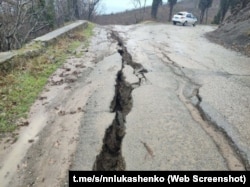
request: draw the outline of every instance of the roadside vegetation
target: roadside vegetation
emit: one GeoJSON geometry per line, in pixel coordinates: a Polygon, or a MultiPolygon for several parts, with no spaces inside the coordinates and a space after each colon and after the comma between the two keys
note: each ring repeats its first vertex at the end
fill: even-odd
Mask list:
{"type": "Polygon", "coordinates": [[[84,20],[93,21],[98,12],[98,8],[102,0],[59,0],[61,1],[55,0],[0,0],[0,52],[19,49],[29,42],[33,39],[45,34],[57,28],[61,27],[65,24],[77,20],[84,20]]]}
{"type": "MultiPolygon", "coordinates": [[[[52,75],[54,71],[62,65],[68,57],[75,53],[75,51],[80,45],[84,45],[87,47],[88,43],[88,39],[92,36],[93,32],[94,24],[89,23],[87,28],[78,30],[71,33],[60,39],[55,43],[43,49],[41,54],[31,58],[30,56],[26,55],[17,55],[13,60],[14,67],[7,71],[2,69],[0,71],[0,133],[11,132],[17,128],[17,121],[27,117],[29,109],[36,99],[38,98],[39,94],[43,89],[47,82],[48,78],[52,75]]],[[[28,50],[32,50],[32,47],[37,48],[38,43],[33,45],[28,45],[28,50]]],[[[23,48],[19,50],[18,49],[17,54],[21,53],[27,49],[23,48]]]]}

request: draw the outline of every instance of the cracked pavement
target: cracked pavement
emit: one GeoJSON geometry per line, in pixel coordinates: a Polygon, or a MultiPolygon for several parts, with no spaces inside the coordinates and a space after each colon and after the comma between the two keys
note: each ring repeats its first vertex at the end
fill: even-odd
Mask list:
{"type": "Polygon", "coordinates": [[[250,104],[250,62],[249,58],[210,42],[204,37],[205,33],[216,29],[211,26],[183,27],[157,23],[149,23],[127,26],[96,26],[94,36],[86,53],[81,57],[73,57],[67,60],[63,68],[59,69],[51,78],[51,83],[59,80],[61,84],[49,84],[41,95],[47,100],[45,104],[40,100],[35,103],[31,110],[29,127],[24,127],[20,136],[27,136],[27,131],[31,128],[35,129],[28,134],[28,138],[21,138],[13,145],[7,148],[8,152],[4,155],[1,163],[0,177],[4,178],[5,182],[4,186],[52,186],[67,186],[67,169],[78,170],[249,170],[250,150],[249,108],[250,104]],[[60,76],[69,66],[74,77],[70,77],[70,81],[64,81],[60,76]],[[11,158],[17,155],[19,156],[13,164],[11,158]],[[35,140],[30,144],[29,139],[35,140]]]}

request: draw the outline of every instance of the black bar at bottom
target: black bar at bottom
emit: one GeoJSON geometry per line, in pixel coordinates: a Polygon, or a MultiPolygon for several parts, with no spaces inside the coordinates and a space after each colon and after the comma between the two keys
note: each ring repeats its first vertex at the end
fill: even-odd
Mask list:
{"type": "Polygon", "coordinates": [[[197,184],[201,185],[202,183],[211,184],[220,184],[224,183],[226,184],[231,183],[237,185],[245,185],[249,186],[250,175],[249,171],[111,171],[104,171],[106,172],[98,171],[69,171],[69,187],[73,187],[82,186],[91,183],[94,185],[99,184],[106,184],[104,183],[110,184],[115,183],[113,184],[127,183],[143,184],[148,183],[167,186],[165,185],[184,184],[182,183],[189,184],[193,184],[191,185],[197,184]]]}

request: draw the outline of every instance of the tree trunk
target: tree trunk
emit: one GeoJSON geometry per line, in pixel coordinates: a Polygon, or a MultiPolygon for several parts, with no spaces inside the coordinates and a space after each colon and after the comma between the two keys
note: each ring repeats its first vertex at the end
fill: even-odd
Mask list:
{"type": "Polygon", "coordinates": [[[162,2],[162,0],[153,0],[151,12],[151,16],[153,19],[157,19],[157,15],[159,6],[162,2]]]}
{"type": "Polygon", "coordinates": [[[201,11],[200,18],[200,24],[204,23],[203,22],[203,20],[205,12],[203,11],[201,11]]]}
{"type": "Polygon", "coordinates": [[[207,25],[208,17],[208,9],[206,9],[206,23],[207,25]]]}
{"type": "Polygon", "coordinates": [[[170,6],[169,19],[169,23],[171,21],[173,9],[173,6],[170,6]]]}
{"type": "Polygon", "coordinates": [[[76,19],[80,19],[80,17],[78,7],[78,1],[77,0],[73,0],[73,6],[74,16],[76,19]]]}

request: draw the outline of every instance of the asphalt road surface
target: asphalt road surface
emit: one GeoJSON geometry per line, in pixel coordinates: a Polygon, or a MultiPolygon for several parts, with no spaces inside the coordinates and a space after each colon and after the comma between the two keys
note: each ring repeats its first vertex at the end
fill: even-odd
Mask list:
{"type": "Polygon", "coordinates": [[[1,186],[67,186],[68,169],[77,170],[249,170],[250,148],[250,58],[208,41],[203,34],[217,28],[210,26],[178,26],[156,23],[145,23],[131,26],[95,26],[95,33],[87,50],[82,46],[75,52],[83,55],[72,56],[50,79],[40,98],[31,108],[29,119],[29,126],[22,128],[17,142],[10,145],[6,144],[1,146],[0,176],[1,186]]]}

